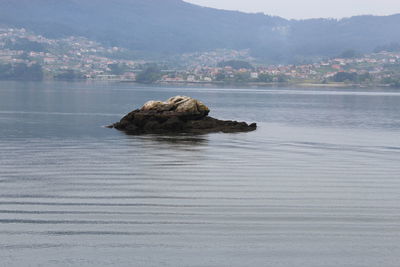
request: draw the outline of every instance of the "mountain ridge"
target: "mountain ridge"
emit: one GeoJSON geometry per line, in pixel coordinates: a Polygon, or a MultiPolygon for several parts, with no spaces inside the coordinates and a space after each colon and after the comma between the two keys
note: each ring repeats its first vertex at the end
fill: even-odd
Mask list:
{"type": "Polygon", "coordinates": [[[341,19],[322,19],[290,20],[258,13],[247,13],[202,7],[179,0],[62,0],[0,0],[0,24],[16,27],[22,27],[47,37],[58,38],[74,35],[89,38],[110,46],[121,46],[132,50],[159,55],[168,55],[217,49],[249,49],[253,56],[268,62],[293,62],[333,56],[347,49],[354,49],[360,52],[369,52],[378,46],[400,41],[400,15],[382,16],[367,15],[341,19]]]}

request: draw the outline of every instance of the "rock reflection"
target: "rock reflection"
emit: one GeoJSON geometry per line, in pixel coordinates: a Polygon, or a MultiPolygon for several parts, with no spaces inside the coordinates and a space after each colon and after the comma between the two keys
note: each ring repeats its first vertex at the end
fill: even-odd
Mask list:
{"type": "Polygon", "coordinates": [[[208,144],[209,140],[208,135],[185,134],[179,134],[175,135],[125,135],[130,139],[145,141],[151,141],[151,142],[174,145],[193,146],[203,146],[208,144]]]}

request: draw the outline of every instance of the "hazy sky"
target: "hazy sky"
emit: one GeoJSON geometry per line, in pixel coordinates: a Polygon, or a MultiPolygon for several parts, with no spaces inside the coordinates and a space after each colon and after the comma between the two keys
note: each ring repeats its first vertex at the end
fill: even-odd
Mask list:
{"type": "Polygon", "coordinates": [[[337,18],[348,17],[356,15],[372,14],[375,15],[386,15],[400,13],[400,0],[185,0],[185,1],[201,5],[223,9],[238,10],[249,12],[262,12],[266,14],[280,16],[286,18],[293,18],[297,19],[326,17],[337,18]]]}

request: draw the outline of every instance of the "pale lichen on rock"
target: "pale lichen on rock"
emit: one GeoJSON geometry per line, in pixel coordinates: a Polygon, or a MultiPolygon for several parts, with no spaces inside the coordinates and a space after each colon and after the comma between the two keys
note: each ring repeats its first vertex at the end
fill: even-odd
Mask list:
{"type": "Polygon", "coordinates": [[[164,102],[160,101],[149,101],[140,109],[143,111],[151,111],[151,110],[159,112],[172,111],[189,114],[198,115],[207,115],[210,111],[208,107],[201,102],[195,99],[185,96],[176,96],[171,98],[164,102]]]}

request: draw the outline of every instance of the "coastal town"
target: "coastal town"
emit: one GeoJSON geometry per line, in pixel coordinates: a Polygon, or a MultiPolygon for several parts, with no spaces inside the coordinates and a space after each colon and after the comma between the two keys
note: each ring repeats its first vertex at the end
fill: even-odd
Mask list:
{"type": "MultiPolygon", "coordinates": [[[[0,63],[3,67],[8,65],[11,69],[16,66],[24,65],[28,67],[35,66],[40,66],[42,70],[36,79],[53,79],[112,79],[119,75],[118,79],[134,79],[135,75],[130,72],[145,61],[137,60],[129,60],[130,55],[128,50],[116,47],[105,48],[98,43],[81,37],[70,37],[58,39],[51,39],[29,32],[24,29],[0,28],[0,63]]],[[[6,78],[6,74],[0,72],[0,77],[6,78]]]]}
{"type": "Polygon", "coordinates": [[[3,27],[0,31],[0,80],[98,80],[155,83],[243,83],[266,84],[288,83],[299,84],[332,85],[387,86],[400,87],[400,48],[394,44],[388,48],[383,47],[369,54],[358,54],[352,50],[346,51],[341,55],[316,62],[283,65],[260,63],[246,50],[240,51],[223,49],[212,51],[185,54],[172,57],[167,57],[162,61],[155,62],[151,60],[142,58],[134,51],[119,47],[106,47],[97,42],[81,37],[69,37],[53,39],[34,34],[24,29],[19,29],[3,27]]]}

